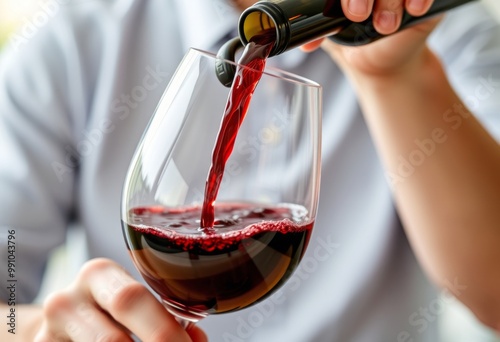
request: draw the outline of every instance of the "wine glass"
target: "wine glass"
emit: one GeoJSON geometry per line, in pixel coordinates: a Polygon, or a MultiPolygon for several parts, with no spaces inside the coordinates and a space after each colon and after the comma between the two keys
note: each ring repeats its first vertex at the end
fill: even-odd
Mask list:
{"type": "MultiPolygon", "coordinates": [[[[225,313],[245,308],[262,300],[278,289],[294,271],[305,251],[314,225],[319,193],[320,167],[321,87],[316,83],[298,76],[270,68],[263,73],[253,95],[245,118],[239,128],[232,151],[224,151],[229,155],[222,178],[215,179],[220,186],[216,198],[208,203],[214,210],[213,224],[202,228],[201,221],[207,175],[211,166],[215,143],[221,126],[229,90],[218,81],[215,71],[216,62],[222,61],[213,54],[192,48],[184,57],[160,101],[132,159],[124,186],[121,211],[123,234],[133,262],[151,288],[158,294],[167,309],[186,328],[210,314],[225,313]]],[[[247,74],[259,71],[241,67],[247,74]]]]}

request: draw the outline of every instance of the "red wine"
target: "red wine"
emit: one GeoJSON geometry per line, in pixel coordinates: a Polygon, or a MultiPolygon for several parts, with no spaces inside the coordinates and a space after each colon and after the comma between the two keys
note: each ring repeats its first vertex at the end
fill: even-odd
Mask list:
{"type": "Polygon", "coordinates": [[[263,299],[286,280],[297,266],[307,246],[313,225],[305,208],[295,205],[283,205],[272,207],[265,207],[247,204],[216,204],[217,218],[214,223],[215,232],[207,233],[199,228],[200,206],[195,206],[172,209],[161,207],[144,207],[132,209],[128,216],[130,222],[123,222],[127,244],[134,261],[147,283],[176,311],[185,316],[191,315],[198,318],[211,314],[228,312],[246,307],[263,299]]]}
{"type": "Polygon", "coordinates": [[[268,30],[252,38],[252,39],[246,47],[239,61],[235,76],[229,94],[223,118],[212,155],[212,162],[206,182],[204,200],[201,216],[201,227],[208,231],[213,227],[214,221],[214,204],[222,179],[226,163],[233,149],[238,131],[246,115],[251,98],[256,87],[263,73],[267,59],[274,45],[276,36],[274,30],[268,30]]]}

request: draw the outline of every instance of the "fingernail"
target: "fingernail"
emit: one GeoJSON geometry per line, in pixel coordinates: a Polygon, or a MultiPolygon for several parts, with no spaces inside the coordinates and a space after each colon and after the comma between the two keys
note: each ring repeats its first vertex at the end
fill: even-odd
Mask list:
{"type": "Polygon", "coordinates": [[[364,16],[368,15],[369,8],[368,7],[368,0],[349,0],[348,5],[348,9],[351,14],[358,16],[364,16]]]}
{"type": "Polygon", "coordinates": [[[411,11],[411,12],[420,13],[424,11],[426,7],[427,1],[425,0],[410,0],[407,6],[407,9],[411,11]]]}
{"type": "Polygon", "coordinates": [[[395,12],[385,10],[381,12],[380,13],[378,17],[379,26],[385,30],[383,31],[389,31],[391,32],[397,28],[397,16],[395,12]]]}

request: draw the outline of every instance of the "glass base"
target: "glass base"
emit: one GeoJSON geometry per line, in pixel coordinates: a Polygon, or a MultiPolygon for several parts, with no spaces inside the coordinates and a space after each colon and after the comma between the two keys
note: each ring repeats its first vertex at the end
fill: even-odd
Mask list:
{"type": "Polygon", "coordinates": [[[187,330],[199,321],[207,316],[207,314],[203,314],[198,312],[194,312],[185,307],[179,306],[169,302],[163,300],[163,304],[167,310],[172,314],[183,328],[187,330]]]}

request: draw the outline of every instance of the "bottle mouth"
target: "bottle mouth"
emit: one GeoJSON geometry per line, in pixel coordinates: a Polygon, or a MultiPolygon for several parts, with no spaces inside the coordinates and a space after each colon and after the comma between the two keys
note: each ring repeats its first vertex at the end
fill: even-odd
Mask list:
{"type": "Polygon", "coordinates": [[[236,70],[235,66],[223,60],[235,61],[235,55],[237,51],[247,45],[253,37],[264,34],[271,30],[275,30],[275,43],[269,55],[269,57],[282,53],[286,50],[288,43],[287,39],[289,30],[288,23],[281,9],[273,3],[262,2],[250,7],[243,11],[239,19],[238,33],[239,37],[231,39],[220,48],[217,54],[221,58],[216,64],[216,73],[220,82],[227,87],[231,87],[236,70]]]}
{"type": "Polygon", "coordinates": [[[243,48],[243,45],[239,37],[235,37],[225,43],[219,50],[217,54],[217,59],[215,65],[215,71],[218,79],[223,85],[227,87],[231,87],[234,78],[236,73],[236,65],[226,61],[230,61],[234,62],[236,54],[239,49],[243,48]]]}
{"type": "Polygon", "coordinates": [[[259,35],[274,28],[276,35],[276,41],[274,46],[270,53],[270,57],[280,54],[286,50],[288,43],[287,37],[290,31],[288,21],[280,7],[272,3],[265,2],[257,3],[243,11],[240,17],[238,30],[240,38],[244,46],[248,44],[252,37],[259,35]]]}

